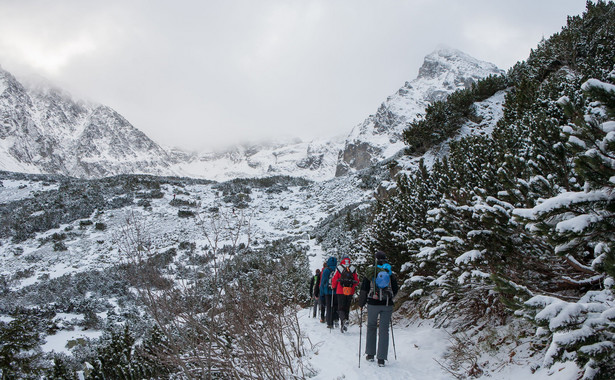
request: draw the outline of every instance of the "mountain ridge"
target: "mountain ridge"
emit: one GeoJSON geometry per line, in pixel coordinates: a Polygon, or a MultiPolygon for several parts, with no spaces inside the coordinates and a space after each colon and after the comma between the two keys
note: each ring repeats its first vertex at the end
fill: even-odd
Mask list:
{"type": "Polygon", "coordinates": [[[404,148],[401,135],[407,123],[420,114],[430,102],[442,99],[459,88],[465,88],[484,76],[503,72],[492,64],[478,60],[460,51],[449,48],[439,48],[426,57],[417,77],[404,85],[382,103],[375,113],[353,128],[347,136],[317,139],[307,142],[296,140],[238,145],[215,152],[188,152],[161,146],[110,107],[73,98],[69,93],[46,84],[23,84],[8,72],[0,68],[0,114],[2,118],[0,133],[0,170],[58,174],[82,178],[96,178],[120,174],[176,175],[223,181],[234,178],[259,177],[274,175],[286,175],[302,177],[313,180],[325,180],[369,167],[377,162],[391,157],[404,148]]]}
{"type": "Polygon", "coordinates": [[[354,127],[347,139],[336,170],[336,176],[344,175],[350,171],[361,170],[379,161],[392,156],[406,147],[401,138],[403,131],[409,122],[423,113],[429,103],[443,100],[450,94],[457,90],[469,87],[478,80],[490,75],[498,75],[504,72],[493,64],[478,60],[458,50],[450,48],[440,48],[426,56],[416,79],[405,83],[397,92],[387,98],[380,106],[375,114],[369,116],[361,123],[354,127]]]}

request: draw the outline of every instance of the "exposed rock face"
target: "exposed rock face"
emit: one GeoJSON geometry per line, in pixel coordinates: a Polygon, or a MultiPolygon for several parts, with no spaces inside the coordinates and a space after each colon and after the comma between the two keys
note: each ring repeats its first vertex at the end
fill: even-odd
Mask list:
{"type": "Polygon", "coordinates": [[[466,88],[478,80],[489,75],[503,73],[495,65],[475,59],[462,52],[451,49],[439,49],[426,57],[417,78],[411,82],[407,82],[394,94],[388,97],[374,115],[370,115],[365,121],[355,127],[347,139],[343,150],[340,154],[336,171],[336,176],[344,175],[350,171],[363,169],[381,160],[392,156],[405,147],[400,137],[406,125],[423,112],[429,103],[444,99],[451,93],[459,89],[466,88]]]}

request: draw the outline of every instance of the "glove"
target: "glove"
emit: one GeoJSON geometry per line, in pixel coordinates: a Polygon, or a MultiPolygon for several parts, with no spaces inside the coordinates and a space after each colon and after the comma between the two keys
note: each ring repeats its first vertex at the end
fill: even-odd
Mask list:
{"type": "Polygon", "coordinates": [[[359,294],[358,303],[359,307],[363,308],[365,305],[367,301],[367,295],[365,292],[361,292],[360,296],[359,294]]]}

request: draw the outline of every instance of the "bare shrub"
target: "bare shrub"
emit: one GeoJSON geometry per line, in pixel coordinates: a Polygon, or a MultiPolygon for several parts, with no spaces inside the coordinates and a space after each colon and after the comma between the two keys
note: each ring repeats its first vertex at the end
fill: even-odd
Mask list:
{"type": "Polygon", "coordinates": [[[280,284],[287,266],[293,266],[292,262],[284,260],[274,263],[270,259],[251,266],[254,271],[250,276],[236,272],[231,260],[250,253],[250,216],[242,212],[228,213],[218,212],[203,219],[199,216],[197,221],[208,244],[206,255],[210,258],[203,267],[195,268],[193,273],[171,280],[151,264],[149,258],[157,254],[147,233],[147,228],[133,215],[127,222],[115,239],[132,270],[132,281],[141,302],[164,337],[164,348],[150,354],[167,365],[177,369],[176,377],[194,379],[272,379],[305,378],[304,353],[304,337],[296,317],[296,312],[280,284]]]}

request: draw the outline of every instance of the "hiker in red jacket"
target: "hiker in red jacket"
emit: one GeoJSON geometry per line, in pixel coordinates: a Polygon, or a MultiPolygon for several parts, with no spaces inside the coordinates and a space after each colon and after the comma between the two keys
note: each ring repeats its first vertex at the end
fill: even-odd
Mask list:
{"type": "Polygon", "coordinates": [[[349,328],[347,327],[351,302],[356,288],[359,283],[359,278],[355,267],[350,265],[350,258],[345,254],[337,268],[331,282],[337,298],[338,310],[340,321],[340,329],[343,334],[349,328]]]}

